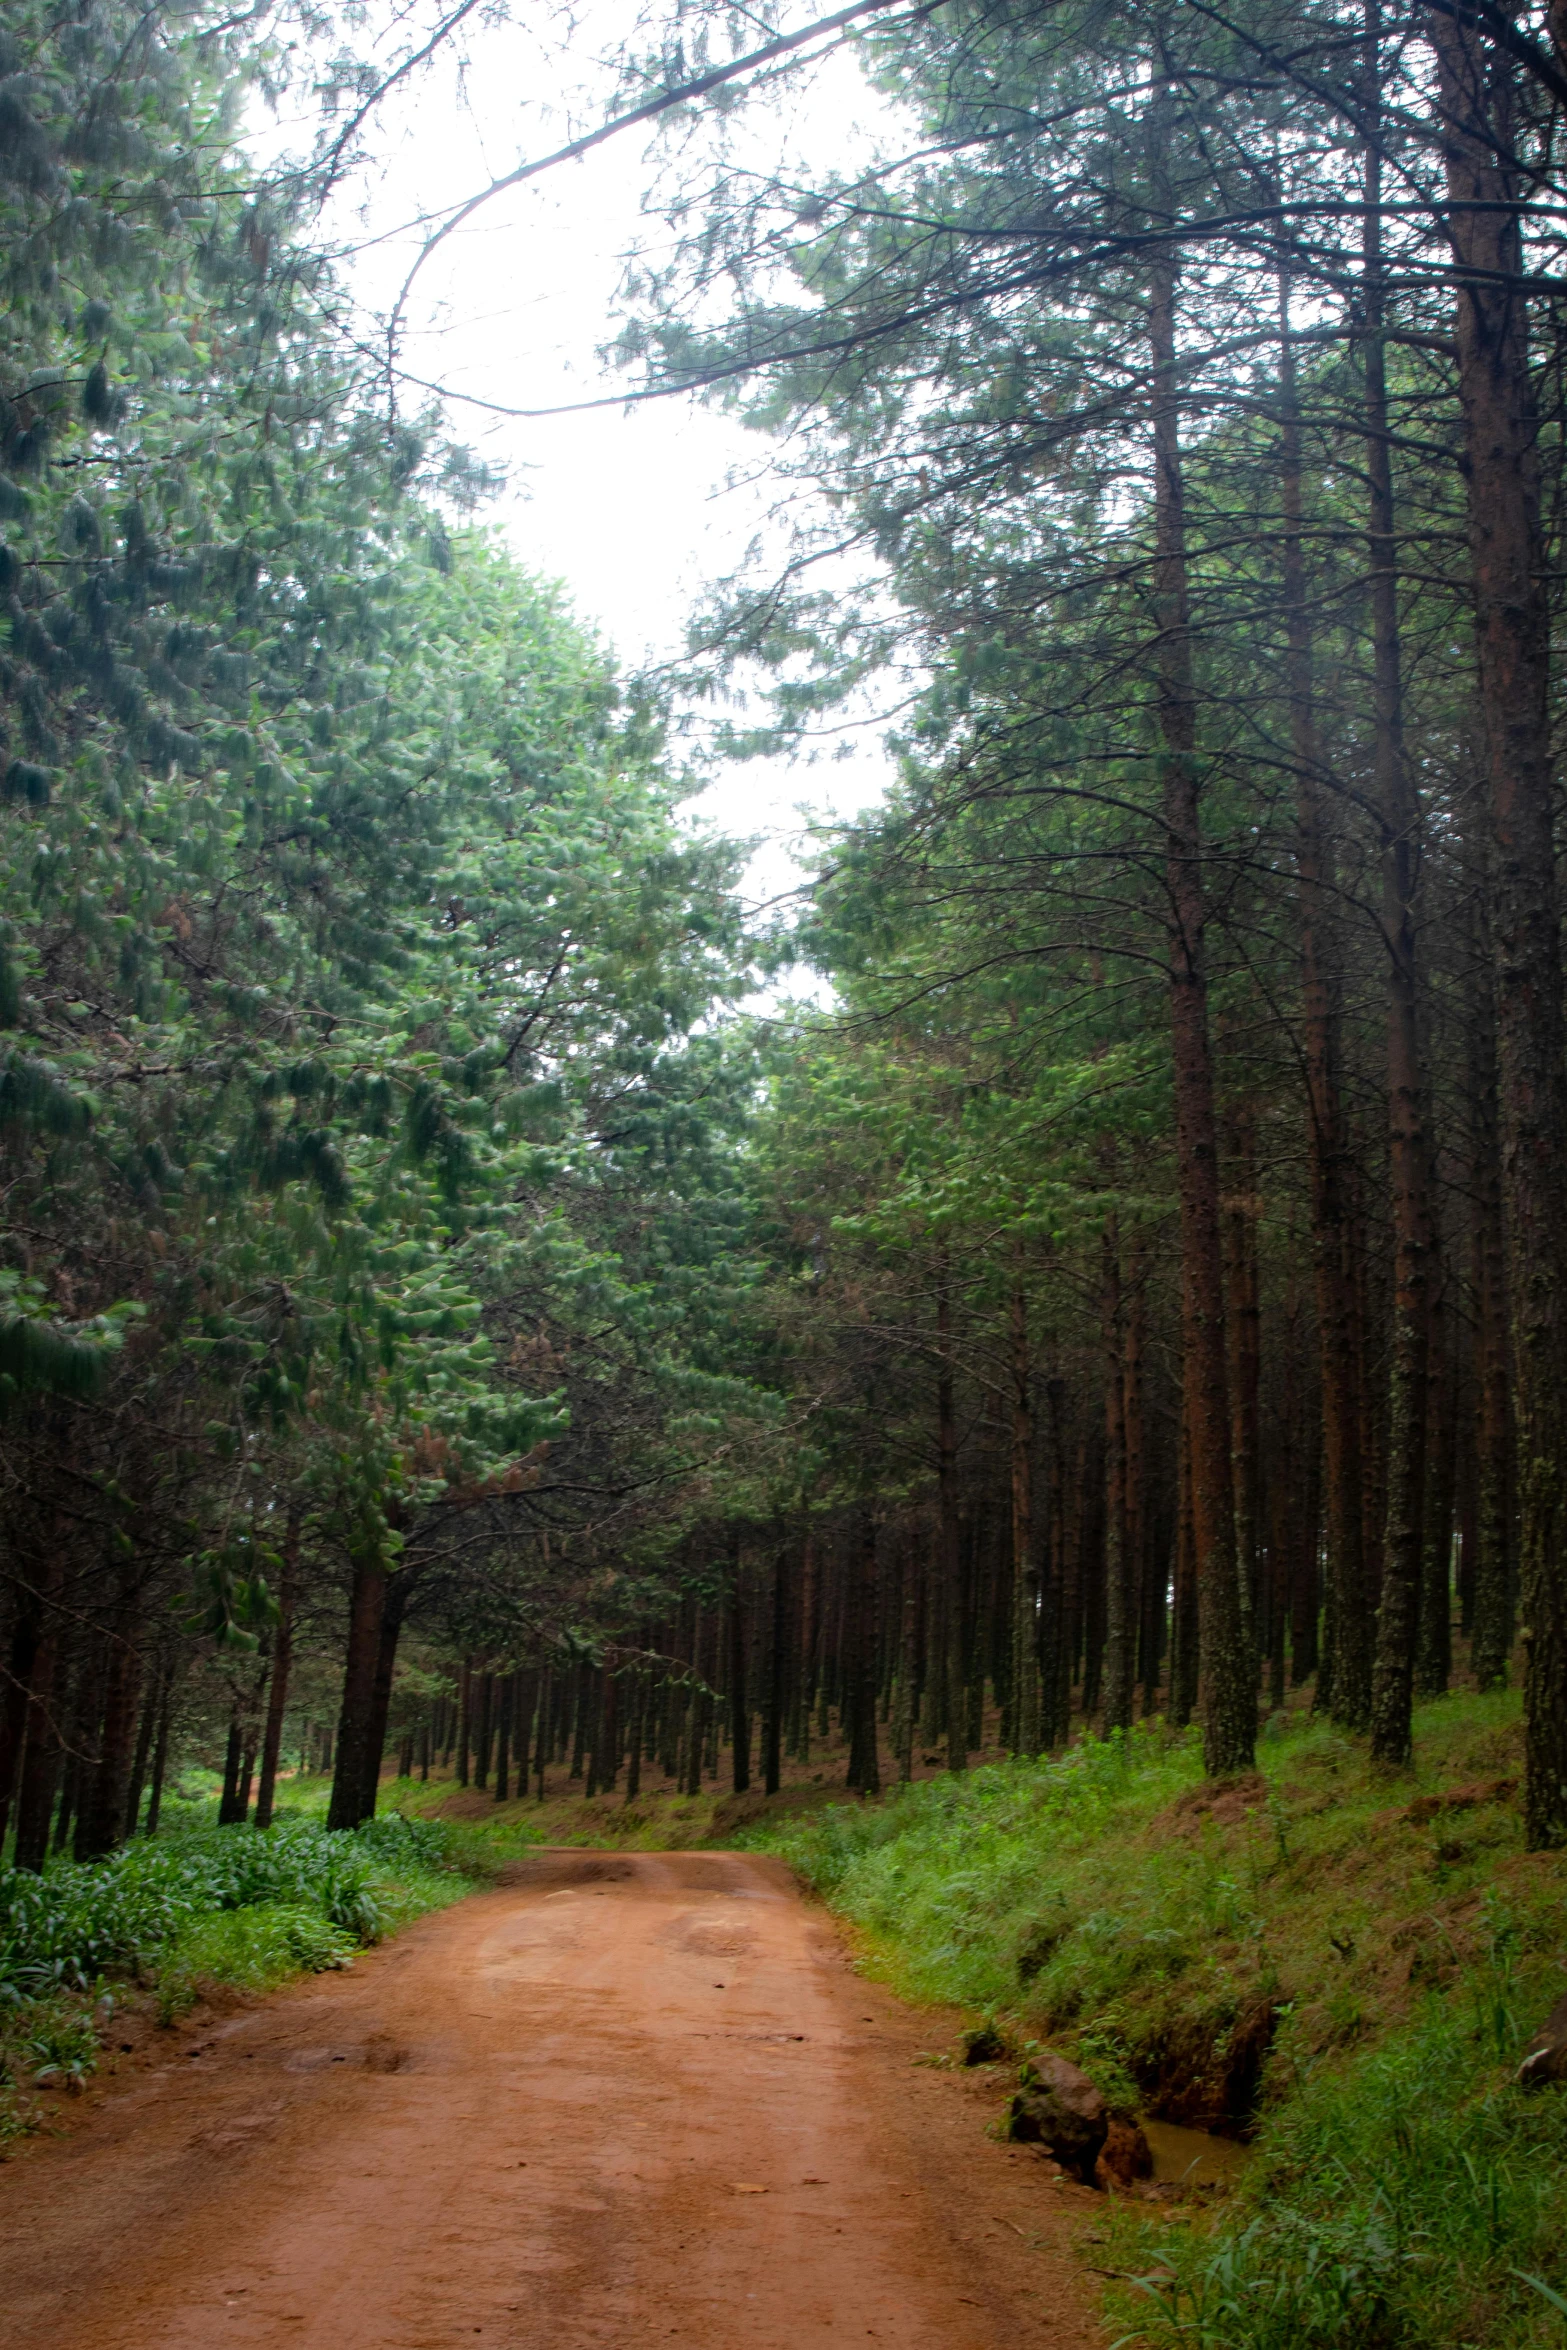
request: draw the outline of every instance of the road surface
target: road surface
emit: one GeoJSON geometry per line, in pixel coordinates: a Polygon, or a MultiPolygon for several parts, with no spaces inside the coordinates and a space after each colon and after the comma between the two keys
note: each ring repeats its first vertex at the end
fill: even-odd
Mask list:
{"type": "Polygon", "coordinates": [[[984,2133],[1002,2085],[918,2061],[947,2043],[948,2022],[914,2013],[855,1976],[832,1929],[775,1864],[748,1854],[605,1855],[559,1851],[524,1862],[510,1883],[424,1920],[341,1975],[316,1978],[238,2013],[164,2033],[87,2101],[71,2128],[0,2169],[0,2327],[9,2350],[573,2350],[671,2342],[687,2350],[842,2350],[876,2341],[907,2350],[1092,2350],[1101,2340],[1069,2241],[1096,2199],[984,2133]]]}

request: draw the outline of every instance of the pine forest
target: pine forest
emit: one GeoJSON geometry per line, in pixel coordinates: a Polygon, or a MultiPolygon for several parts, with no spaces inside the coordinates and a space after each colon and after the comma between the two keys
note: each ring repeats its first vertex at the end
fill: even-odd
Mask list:
{"type": "MultiPolygon", "coordinates": [[[[1560,853],[1567,527],[1567,9],[1502,0],[870,0],[814,15],[678,0],[561,10],[8,0],[0,33],[0,2147],[0,2265],[20,2349],[141,2341],[807,2344],[896,2329],[911,2343],[1309,2350],[1525,2350],[1567,2326],[1567,1016],[1560,853]],[[446,380],[415,312],[459,236],[485,235],[495,303],[526,313],[531,259],[508,193],[536,183],[570,216],[605,151],[635,182],[591,431],[651,409],[741,437],[768,527],[707,570],[671,660],[633,659],[533,547],[490,425],[531,415],[498,360],[479,400],[446,380]],[[292,2219],[232,2171],[209,2269],[185,2171],[116,2087],[184,2057],[335,2001],[333,2095],[435,2097],[424,2039],[373,2005],[426,1966],[435,2017],[516,1916],[567,1936],[505,2044],[506,2081],[457,2117],[409,2103],[391,2172],[429,2165],[452,2218],[376,2190],[380,2253],[352,2233],[353,2142],[301,2112],[292,2219]],[[391,122],[523,56],[593,57],[592,97],[522,113],[514,156],[475,140],[458,200],[416,219],[401,288],[363,290],[376,235],[343,225],[395,152],[391,122]],[[666,1942],[741,2032],[682,2122],[644,2117],[630,2041],[666,1942]],[[790,772],[793,799],[870,744],[881,788],[813,826],[786,888],[757,888],[749,828],[703,813],[715,779],[790,772]],[[721,2218],[628,2217],[592,2066],[614,2063],[636,2132],[714,2163],[721,2218]],[[858,2031],[862,1993],[897,2079],[807,2074],[830,1995],[858,2031]],[[865,2112],[918,2096],[924,2185],[874,2191],[865,2112]],[[800,1886],[837,1920],[833,1985],[786,1981],[800,1886]],[[518,2254],[506,2176],[552,2247],[518,2254]]],[[[295,2108],[230,2106],[190,2143],[271,2177],[295,2108]]]]}

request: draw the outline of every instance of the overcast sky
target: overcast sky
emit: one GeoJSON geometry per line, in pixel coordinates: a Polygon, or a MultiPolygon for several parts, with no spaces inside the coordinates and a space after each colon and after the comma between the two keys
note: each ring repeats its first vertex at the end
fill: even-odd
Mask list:
{"type": "MultiPolygon", "coordinates": [[[[729,418],[681,400],[528,421],[498,420],[456,401],[449,411],[456,432],[509,470],[515,487],[493,514],[525,563],[564,582],[578,614],[599,627],[628,664],[678,653],[687,614],[706,583],[732,569],[766,518],[768,444],[729,418]]],[[[447,242],[420,278],[402,348],[405,365],[454,390],[520,407],[563,405],[620,393],[626,379],[602,367],[594,351],[610,332],[624,252],[648,228],[640,203],[651,172],[645,136],[634,132],[493,202],[447,242]]],[[[377,166],[335,206],[328,233],[354,252],[347,265],[366,311],[385,310],[419,244],[401,229],[603,119],[608,86],[597,64],[636,23],[628,0],[593,0],[563,44],[548,13],[478,31],[380,112],[373,138],[377,166]]],[[[849,762],[750,763],[725,769],[700,800],[701,813],[727,833],[767,836],[748,876],[748,895],[767,898],[799,879],[788,849],[802,837],[796,803],[846,813],[876,797],[890,772],[873,729],[849,762]]],[[[758,162],[788,151],[828,164],[866,152],[881,114],[847,55],[819,65],[785,108],[758,109],[752,137],[758,162]]]]}

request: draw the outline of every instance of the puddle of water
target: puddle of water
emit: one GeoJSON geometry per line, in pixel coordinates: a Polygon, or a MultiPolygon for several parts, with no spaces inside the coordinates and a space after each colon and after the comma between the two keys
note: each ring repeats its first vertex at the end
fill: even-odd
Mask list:
{"type": "Polygon", "coordinates": [[[1214,2136],[1202,2130],[1144,2117],[1142,2126],[1154,2159],[1155,2183],[1182,2183],[1193,2186],[1231,2185],[1250,2159],[1250,2149],[1235,2141],[1214,2136]]]}

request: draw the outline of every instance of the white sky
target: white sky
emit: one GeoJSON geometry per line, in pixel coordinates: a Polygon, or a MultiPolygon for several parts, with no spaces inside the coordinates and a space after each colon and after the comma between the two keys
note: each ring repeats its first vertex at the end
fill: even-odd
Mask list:
{"type": "MultiPolygon", "coordinates": [[[[515,488],[491,513],[529,567],[563,581],[580,616],[599,626],[628,665],[677,654],[687,614],[706,584],[733,568],[766,520],[768,443],[729,418],[681,400],[529,421],[494,419],[456,402],[449,411],[457,435],[511,471],[515,488]]],[[[420,277],[401,350],[404,366],[454,389],[514,406],[543,407],[618,394],[627,379],[599,364],[594,347],[609,336],[623,253],[647,226],[639,207],[650,173],[646,135],[635,131],[496,200],[449,240],[420,277]]],[[[562,46],[549,17],[482,29],[381,111],[372,139],[378,170],[338,205],[328,233],[359,251],[348,267],[365,308],[383,312],[417,250],[418,238],[390,233],[594,125],[605,116],[605,78],[595,64],[636,26],[635,0],[591,0],[562,46]]],[[[790,848],[804,837],[798,805],[846,814],[876,798],[891,773],[874,728],[860,735],[853,760],[740,763],[723,770],[697,803],[698,814],[727,834],[765,837],[747,875],[747,896],[765,900],[800,879],[790,848]]],[[[868,150],[881,105],[843,54],[816,68],[786,113],[758,111],[752,138],[760,161],[789,150],[830,165],[868,150]]]]}

